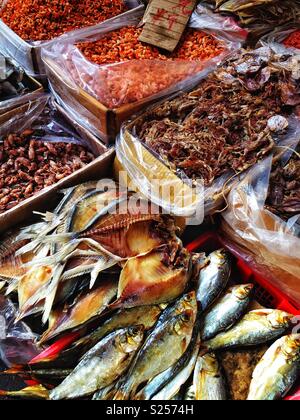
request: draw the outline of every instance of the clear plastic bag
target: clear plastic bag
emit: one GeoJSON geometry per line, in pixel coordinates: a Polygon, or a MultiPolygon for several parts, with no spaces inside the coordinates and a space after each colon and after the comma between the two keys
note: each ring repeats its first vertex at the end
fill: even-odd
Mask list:
{"type": "MultiPolygon", "coordinates": [[[[41,57],[41,49],[53,41],[54,40],[46,41],[38,41],[30,42],[30,40],[24,40],[21,38],[0,19],[0,51],[6,55],[12,57],[26,69],[29,73],[29,74],[34,76],[45,75],[45,69],[41,57]]],[[[141,7],[141,0],[123,0],[129,10],[136,8],[141,7]]],[[[0,2],[0,9],[4,8],[8,0],[4,0],[0,2]]],[[[61,36],[66,37],[76,32],[76,30],[61,36]]]]}
{"type": "MultiPolygon", "coordinates": [[[[226,207],[225,202],[226,196],[233,187],[238,184],[247,169],[254,165],[250,165],[244,170],[239,172],[229,171],[213,180],[211,185],[205,187],[199,181],[193,181],[178,169],[174,163],[167,162],[138,138],[137,127],[141,125],[146,121],[162,121],[163,119],[160,114],[160,104],[158,104],[129,123],[124,125],[117,140],[116,147],[117,158],[122,168],[129,176],[133,183],[133,188],[137,189],[149,199],[170,213],[183,217],[192,218],[192,223],[198,224],[202,223],[204,217],[221,211],[226,207]]],[[[278,134],[272,127],[272,137],[276,144],[285,144],[293,142],[300,136],[300,121],[294,114],[290,119],[287,134],[278,134]]],[[[277,57],[278,61],[272,63],[276,68],[293,70],[293,62],[281,60],[277,57]]],[[[263,48],[259,50],[258,61],[262,60],[274,53],[269,49],[263,48]]],[[[221,68],[218,74],[231,84],[236,82],[236,79],[231,79],[225,71],[221,68]]],[[[253,66],[252,57],[256,52],[244,52],[246,59],[245,64],[253,66]]],[[[166,115],[171,114],[172,106],[166,105],[166,115]]],[[[160,129],[155,126],[154,131],[154,137],[160,129]]],[[[190,95],[197,99],[197,90],[190,95]]],[[[188,114],[193,113],[187,104],[188,114]]],[[[277,120],[278,116],[271,119],[273,123],[277,120]]],[[[177,116],[170,120],[176,123],[177,116]]],[[[259,162],[267,155],[260,156],[259,162]]],[[[243,72],[246,66],[240,65],[243,72]]],[[[176,99],[176,95],[169,100],[176,99]]],[[[120,177],[126,180],[126,176],[120,177]]],[[[183,118],[184,112],[179,119],[183,118]]],[[[283,120],[280,116],[278,121],[283,120]]],[[[236,59],[232,57],[230,61],[236,59]]],[[[273,152],[269,150],[268,154],[273,152]]]]}
{"type": "Polygon", "coordinates": [[[275,49],[280,53],[288,52],[293,53],[299,54],[300,49],[291,47],[284,45],[284,41],[293,33],[297,30],[300,30],[300,24],[290,24],[278,27],[271,33],[262,38],[259,42],[259,45],[270,46],[275,49]]]}
{"type": "Polygon", "coordinates": [[[38,355],[40,351],[37,348],[35,344],[37,337],[24,322],[16,322],[17,312],[12,302],[0,294],[0,358],[8,367],[15,364],[25,364],[38,355]]]}
{"type": "MultiPolygon", "coordinates": [[[[273,155],[260,164],[253,168],[245,177],[231,192],[228,197],[228,210],[223,213],[222,231],[226,245],[239,257],[243,258],[249,265],[283,291],[296,305],[300,306],[300,224],[300,214],[293,217],[287,222],[269,211],[265,206],[268,195],[270,177],[273,166],[273,155]]],[[[285,163],[291,156],[291,148],[295,148],[295,141],[288,146],[288,151],[283,158],[285,163]]],[[[300,135],[298,135],[298,143],[300,135]]]]}
{"type": "MultiPolygon", "coordinates": [[[[78,48],[77,43],[95,42],[115,31],[128,26],[138,26],[143,15],[143,11],[137,10],[126,15],[104,23],[95,28],[78,31],[74,36],[70,35],[66,38],[62,38],[43,49],[43,58],[46,64],[53,89],[64,102],[76,112],[76,105],[70,95],[80,101],[80,111],[76,114],[81,117],[84,123],[88,122],[90,128],[95,129],[93,118],[94,97],[104,107],[109,110],[114,110],[133,105],[133,113],[137,110],[137,104],[145,106],[151,102],[170,95],[198,81],[224,60],[230,53],[241,46],[240,40],[244,39],[239,32],[236,40],[234,37],[235,26],[228,27],[228,20],[215,21],[215,28],[211,24],[209,29],[203,28],[205,19],[195,12],[191,21],[191,28],[202,30],[214,35],[223,51],[215,57],[201,61],[178,60],[174,61],[166,61],[158,59],[126,61],[102,65],[95,64],[88,60],[78,48]],[[53,69],[57,76],[53,79],[53,69]],[[85,93],[89,95],[88,99],[85,93]]],[[[105,135],[105,130],[102,126],[102,135],[105,135]]],[[[127,109],[127,118],[130,113],[127,109]]]]}
{"type": "Polygon", "coordinates": [[[20,133],[27,129],[33,130],[35,139],[47,142],[59,142],[77,144],[89,148],[90,146],[85,140],[81,138],[74,128],[60,115],[56,108],[55,104],[50,95],[44,94],[39,94],[34,100],[22,106],[22,112],[13,112],[10,118],[0,125],[0,136],[3,137],[13,133],[20,133]]]}

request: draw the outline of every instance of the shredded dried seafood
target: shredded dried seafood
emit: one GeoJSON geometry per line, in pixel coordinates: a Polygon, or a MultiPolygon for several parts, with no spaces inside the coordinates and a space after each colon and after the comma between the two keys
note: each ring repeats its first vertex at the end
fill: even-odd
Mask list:
{"type": "Polygon", "coordinates": [[[274,29],[274,28],[289,22],[295,22],[299,20],[300,14],[300,4],[299,0],[248,0],[206,0],[206,3],[210,4],[215,8],[217,12],[224,13],[231,13],[238,17],[241,24],[249,29],[256,36],[262,35],[274,29]]]}
{"type": "Polygon", "coordinates": [[[300,214],[300,145],[296,151],[288,162],[284,164],[278,162],[274,164],[270,179],[269,192],[266,204],[266,208],[283,219],[287,220],[296,215],[300,214]]]}
{"type": "Polygon", "coordinates": [[[205,185],[209,186],[219,177],[232,171],[236,173],[246,170],[270,152],[275,144],[274,135],[284,134],[289,125],[288,117],[296,105],[300,104],[300,81],[296,69],[297,58],[275,55],[270,49],[262,48],[253,52],[244,52],[241,56],[233,57],[220,69],[200,84],[195,91],[185,94],[154,108],[136,120],[130,127],[146,146],[156,154],[173,170],[179,175],[184,175],[193,180],[203,180],[205,185]]]}

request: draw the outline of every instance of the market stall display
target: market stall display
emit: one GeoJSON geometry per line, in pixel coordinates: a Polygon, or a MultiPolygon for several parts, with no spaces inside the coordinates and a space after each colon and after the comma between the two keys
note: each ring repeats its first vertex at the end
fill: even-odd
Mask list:
{"type": "Polygon", "coordinates": [[[48,0],[44,1],[36,0],[28,0],[24,1],[16,0],[4,0],[0,2],[0,51],[15,58],[24,67],[32,74],[39,74],[44,72],[44,67],[41,58],[41,48],[50,41],[62,35],[87,27],[95,26],[104,21],[124,13],[133,8],[139,7],[142,3],[138,0],[87,0],[81,1],[75,0],[59,2],[55,0],[48,0]]]}
{"type": "Polygon", "coordinates": [[[144,11],[134,11],[123,17],[101,25],[95,30],[86,31],[64,40],[59,40],[43,50],[43,56],[53,91],[72,111],[76,115],[105,141],[113,142],[123,121],[150,104],[195,82],[215,68],[230,52],[238,48],[240,42],[234,42],[234,32],[231,36],[231,42],[225,35],[231,30],[222,21],[215,24],[215,35],[213,29],[202,31],[202,19],[195,13],[190,26],[186,31],[174,53],[169,53],[141,42],[138,38],[142,30],[139,26],[144,11]]]}
{"type": "Polygon", "coordinates": [[[299,102],[299,78],[298,69],[299,57],[276,54],[271,48],[262,48],[251,52],[246,51],[231,58],[218,70],[198,85],[197,89],[154,107],[125,126],[117,142],[117,155],[120,162],[141,191],[151,200],[162,205],[166,210],[179,215],[189,216],[187,210],[191,212],[198,202],[205,200],[206,214],[213,212],[223,203],[219,199],[224,197],[229,180],[242,173],[271,152],[276,144],[284,139],[296,137],[299,124],[296,118],[296,132],[289,119],[299,102]],[[195,195],[194,200],[189,209],[180,207],[175,201],[157,195],[162,192],[150,187],[153,179],[166,180],[166,186],[176,175],[178,191],[183,188],[191,190],[202,182],[206,190],[195,195]]]}

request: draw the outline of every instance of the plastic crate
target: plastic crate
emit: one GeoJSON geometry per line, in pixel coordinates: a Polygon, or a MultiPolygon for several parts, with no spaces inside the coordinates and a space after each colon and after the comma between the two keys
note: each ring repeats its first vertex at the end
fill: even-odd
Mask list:
{"type": "MultiPolygon", "coordinates": [[[[255,286],[255,300],[264,307],[283,310],[296,316],[300,315],[300,310],[290,303],[285,294],[275,287],[267,280],[253,271],[243,260],[234,257],[235,263],[233,266],[232,278],[236,279],[237,282],[242,283],[253,283],[255,286]]],[[[186,246],[190,252],[203,252],[210,253],[225,246],[216,232],[207,232],[186,246]]],[[[287,400],[300,400],[300,383],[286,399],[287,400]]]]}

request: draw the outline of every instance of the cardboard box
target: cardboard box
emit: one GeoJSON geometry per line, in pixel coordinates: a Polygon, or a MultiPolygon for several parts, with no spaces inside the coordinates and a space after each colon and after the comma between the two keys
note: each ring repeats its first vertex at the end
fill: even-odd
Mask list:
{"type": "MultiPolygon", "coordinates": [[[[0,50],[3,54],[13,58],[31,75],[40,74],[45,74],[44,64],[41,58],[41,53],[42,47],[54,41],[53,40],[49,41],[41,42],[40,45],[34,45],[23,40],[0,19],[0,50]]],[[[143,8],[142,1],[140,0],[124,0],[130,9],[143,8]]]]}
{"type": "Polygon", "coordinates": [[[43,85],[33,78],[27,75],[24,75],[23,82],[25,86],[29,89],[29,93],[21,96],[18,96],[9,100],[0,101],[0,123],[3,116],[4,120],[7,120],[5,116],[7,113],[17,107],[34,100],[44,91],[43,85]]]}
{"type": "MultiPolygon", "coordinates": [[[[104,145],[92,134],[77,123],[75,125],[76,129],[93,153],[97,156],[95,160],[83,168],[77,171],[53,185],[43,190],[39,193],[30,198],[25,200],[15,207],[0,215],[0,234],[13,226],[14,226],[31,218],[34,211],[43,211],[48,209],[60,190],[94,179],[100,179],[104,176],[108,176],[112,171],[115,154],[114,148],[109,149],[104,145]]],[[[25,105],[11,111],[10,116],[24,112],[25,105]]],[[[61,107],[57,106],[59,112],[74,126],[73,122],[61,107]]],[[[3,115],[2,122],[3,124],[3,115]]]]}
{"type": "MultiPolygon", "coordinates": [[[[105,144],[113,144],[118,134],[123,123],[142,110],[158,102],[157,96],[153,99],[146,98],[140,101],[124,105],[115,109],[108,108],[79,86],[75,86],[73,81],[70,80],[66,75],[62,75],[60,69],[55,62],[49,59],[44,59],[53,93],[57,100],[63,107],[67,107],[69,111],[73,113],[74,118],[81,119],[81,123],[96,134],[105,144]]],[[[163,100],[164,96],[158,99],[163,100]]]]}

